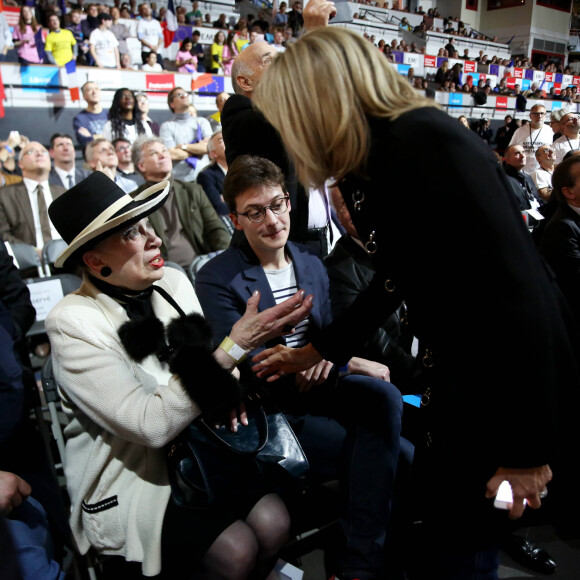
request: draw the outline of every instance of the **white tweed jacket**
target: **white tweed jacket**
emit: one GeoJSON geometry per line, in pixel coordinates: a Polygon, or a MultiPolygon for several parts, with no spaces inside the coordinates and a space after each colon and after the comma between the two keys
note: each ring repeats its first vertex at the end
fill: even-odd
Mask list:
{"type": "MultiPolygon", "coordinates": [[[[63,407],[70,420],[66,430],[66,479],[71,502],[71,527],[81,554],[93,546],[101,553],[120,555],[129,561],[142,562],[143,575],[151,576],[161,571],[161,532],[163,519],[170,493],[163,451],[163,447],[200,413],[182,388],[178,379],[153,354],[139,364],[129,358],[122,345],[117,330],[128,318],[124,308],[85,279],[78,292],[65,296],[49,314],[45,324],[51,343],[55,377],[61,389],[63,407]]],[[[171,268],[165,268],[164,277],[157,284],[167,290],[186,313],[202,312],[191,283],[183,274],[171,268]]],[[[152,296],[152,306],[157,317],[165,324],[179,314],[155,291],[152,296]]]]}

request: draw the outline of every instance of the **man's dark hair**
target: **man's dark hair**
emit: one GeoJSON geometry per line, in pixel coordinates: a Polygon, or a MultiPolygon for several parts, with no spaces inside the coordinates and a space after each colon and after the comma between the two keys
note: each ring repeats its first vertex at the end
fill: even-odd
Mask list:
{"type": "Polygon", "coordinates": [[[562,190],[565,186],[569,188],[575,185],[575,180],[572,174],[572,170],[574,166],[580,163],[580,155],[572,155],[571,157],[564,159],[561,163],[557,165],[552,177],[553,194],[559,203],[566,203],[566,200],[563,194],[562,190]]]}
{"type": "Polygon", "coordinates": [[[128,139],[121,137],[112,141],[112,144],[115,149],[117,145],[117,144],[121,142],[130,144],[131,146],[131,142],[128,139]]]}
{"type": "Polygon", "coordinates": [[[174,99],[174,94],[178,91],[183,91],[188,92],[182,88],[178,86],[179,87],[175,87],[168,93],[167,100],[168,106],[173,113],[173,108],[171,105],[174,99]]]}
{"type": "Polygon", "coordinates": [[[50,138],[49,144],[49,148],[52,149],[54,148],[54,143],[56,139],[61,138],[66,138],[70,140],[74,147],[74,142],[73,137],[67,134],[58,133],[54,133],[50,138]]]}
{"type": "Polygon", "coordinates": [[[196,30],[193,31],[192,36],[192,37],[195,36],[201,36],[201,35],[200,31],[196,29],[196,30]]]}
{"type": "Polygon", "coordinates": [[[279,167],[270,161],[261,157],[245,155],[236,158],[234,162],[228,167],[228,171],[224,182],[223,191],[224,200],[231,212],[236,212],[236,198],[243,193],[251,188],[280,187],[286,196],[287,192],[285,178],[279,167]]]}

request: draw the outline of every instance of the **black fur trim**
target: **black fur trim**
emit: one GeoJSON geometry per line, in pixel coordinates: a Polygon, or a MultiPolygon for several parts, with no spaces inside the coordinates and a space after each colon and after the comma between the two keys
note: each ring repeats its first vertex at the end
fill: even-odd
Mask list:
{"type": "Polygon", "coordinates": [[[134,321],[130,320],[123,324],[119,329],[118,333],[122,343],[126,351],[133,360],[140,362],[148,356],[159,351],[164,345],[164,328],[162,323],[157,317],[148,317],[141,320],[134,321]]]}
{"type": "Polygon", "coordinates": [[[213,356],[212,351],[211,329],[207,321],[201,315],[193,314],[186,317],[173,320],[168,327],[167,334],[170,347],[174,353],[170,361],[170,371],[178,375],[184,388],[190,397],[202,410],[209,421],[218,423],[223,421],[227,414],[243,399],[243,390],[240,384],[231,373],[220,366],[213,356]]]}

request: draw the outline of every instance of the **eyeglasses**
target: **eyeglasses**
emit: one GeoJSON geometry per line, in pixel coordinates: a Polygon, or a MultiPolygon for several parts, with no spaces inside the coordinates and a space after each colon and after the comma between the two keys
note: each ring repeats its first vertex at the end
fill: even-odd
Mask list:
{"type": "Polygon", "coordinates": [[[117,146],[117,149],[115,149],[119,152],[127,151],[131,149],[131,146],[127,145],[125,146],[117,146]]]}
{"type": "Polygon", "coordinates": [[[546,113],[544,112],[532,112],[529,114],[534,115],[544,116],[546,113]]]}
{"type": "Polygon", "coordinates": [[[243,213],[235,212],[234,213],[239,216],[244,216],[254,223],[261,223],[266,218],[266,210],[270,210],[275,215],[280,215],[286,213],[289,205],[289,196],[284,196],[284,197],[276,199],[268,206],[257,206],[248,211],[243,213]]]}
{"type": "Polygon", "coordinates": [[[182,93],[178,93],[173,95],[173,98],[179,98],[188,97],[188,94],[184,92],[182,93]]]}
{"type": "Polygon", "coordinates": [[[30,149],[26,151],[25,150],[24,155],[28,156],[37,155],[44,156],[48,156],[49,154],[47,150],[30,149]]]}

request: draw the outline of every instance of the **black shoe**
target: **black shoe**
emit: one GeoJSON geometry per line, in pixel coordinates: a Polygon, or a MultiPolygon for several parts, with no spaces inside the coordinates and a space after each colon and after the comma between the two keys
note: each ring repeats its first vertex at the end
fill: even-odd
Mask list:
{"type": "Polygon", "coordinates": [[[525,538],[512,534],[505,539],[502,543],[502,548],[512,559],[528,569],[547,574],[553,574],[557,569],[557,564],[547,551],[537,544],[525,538]]]}

